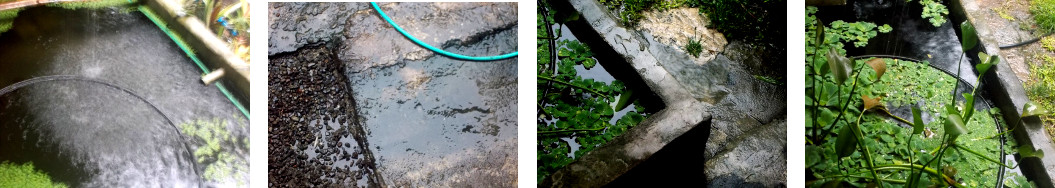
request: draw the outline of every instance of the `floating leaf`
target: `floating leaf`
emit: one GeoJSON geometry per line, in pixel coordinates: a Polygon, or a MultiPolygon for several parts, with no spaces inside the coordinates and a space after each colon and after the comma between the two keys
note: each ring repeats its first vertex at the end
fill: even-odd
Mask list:
{"type": "Polygon", "coordinates": [[[1051,112],[1047,109],[1032,101],[1028,102],[1024,105],[1023,110],[1022,117],[1026,117],[1051,114],[1051,112]]]}
{"type": "Polygon", "coordinates": [[[852,70],[850,64],[851,66],[851,61],[847,58],[842,56],[833,48],[829,50],[826,56],[828,61],[829,68],[831,69],[832,73],[835,78],[837,83],[841,85],[849,76],[852,70]]]}
{"type": "Polygon", "coordinates": [[[855,137],[852,129],[850,124],[843,127],[840,131],[837,139],[835,144],[837,156],[841,158],[844,157],[850,156],[856,149],[858,141],[855,137]]]}
{"type": "Polygon", "coordinates": [[[597,61],[591,58],[587,58],[582,61],[582,66],[583,64],[584,68],[589,69],[593,68],[597,63],[595,62],[597,61]]]}
{"type": "Polygon", "coordinates": [[[963,40],[961,44],[962,44],[962,49],[963,51],[967,51],[973,48],[977,45],[978,39],[975,29],[971,23],[966,21],[964,21],[961,25],[960,27],[963,40]]]}
{"type": "Polygon", "coordinates": [[[962,119],[956,114],[960,114],[956,108],[956,107],[949,103],[946,107],[947,113],[947,117],[944,128],[946,133],[950,137],[949,142],[953,142],[959,136],[965,134],[969,132],[966,128],[962,119]]]}
{"type": "Polygon", "coordinates": [[[876,58],[866,62],[867,64],[873,68],[876,72],[876,80],[878,80],[882,77],[886,70],[886,65],[885,60],[884,60],[880,58],[876,58]]]}
{"type": "Polygon", "coordinates": [[[805,147],[806,161],[806,167],[809,168],[822,161],[822,156],[823,150],[821,147],[810,145],[809,145],[805,147]]]}
{"type": "Polygon", "coordinates": [[[922,120],[921,115],[921,111],[919,107],[915,106],[912,107],[913,119],[913,123],[914,121],[913,128],[913,133],[911,134],[919,134],[924,131],[925,125],[922,120]]]}

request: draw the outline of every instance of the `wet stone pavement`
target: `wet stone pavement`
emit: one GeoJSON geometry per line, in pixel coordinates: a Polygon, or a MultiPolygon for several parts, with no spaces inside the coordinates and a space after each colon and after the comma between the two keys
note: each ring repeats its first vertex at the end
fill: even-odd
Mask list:
{"type": "MultiPolygon", "coordinates": [[[[436,55],[412,43],[386,24],[367,3],[271,3],[271,64],[269,68],[269,89],[273,98],[268,102],[287,106],[269,106],[273,114],[280,112],[277,117],[270,118],[269,136],[272,148],[283,148],[283,155],[270,155],[269,164],[283,178],[269,173],[269,186],[304,186],[293,182],[328,182],[343,186],[366,186],[419,187],[424,186],[457,187],[473,186],[508,187],[516,184],[516,101],[517,63],[515,59],[487,62],[460,61],[436,55]],[[345,152],[358,157],[342,158],[345,152]],[[363,174],[355,177],[340,177],[347,174],[363,174]],[[317,101],[322,101],[323,105],[309,105],[317,101]],[[301,121],[293,121],[293,115],[301,121]]],[[[383,10],[407,31],[429,43],[451,52],[473,56],[484,56],[508,53],[516,50],[516,3],[379,3],[383,10]]]]}

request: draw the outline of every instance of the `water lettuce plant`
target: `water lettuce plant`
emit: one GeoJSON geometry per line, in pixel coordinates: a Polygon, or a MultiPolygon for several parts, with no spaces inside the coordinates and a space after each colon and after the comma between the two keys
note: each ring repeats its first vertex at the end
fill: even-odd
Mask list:
{"type": "Polygon", "coordinates": [[[547,7],[540,5],[537,20],[538,34],[537,91],[537,130],[538,134],[537,153],[537,175],[539,183],[552,173],[572,162],[578,157],[611,140],[644,120],[647,115],[641,105],[630,106],[637,103],[637,97],[618,80],[608,83],[578,76],[576,66],[589,70],[595,68],[598,64],[589,47],[581,42],[572,40],[555,40],[560,37],[553,34],[553,15],[547,7]],[[617,112],[626,112],[622,117],[616,117],[617,112]]]}
{"type": "MultiPolygon", "coordinates": [[[[875,58],[850,59],[846,57],[841,42],[866,42],[871,36],[866,32],[851,33],[865,38],[845,37],[845,26],[827,28],[824,23],[812,16],[816,9],[807,7],[806,115],[806,145],[807,187],[847,186],[862,187],[924,187],[929,186],[976,187],[998,185],[1029,185],[1015,176],[1004,179],[992,178],[1003,169],[1017,167],[999,160],[1002,156],[1003,135],[1010,131],[994,126],[1003,124],[997,109],[979,109],[974,107],[977,88],[963,95],[962,101],[953,97],[959,84],[956,78],[929,67],[927,62],[913,62],[895,59],[875,58]],[[912,117],[906,118],[895,115],[889,109],[910,109],[912,117]]],[[[999,62],[999,57],[981,53],[978,64],[974,67],[980,78],[999,62]]],[[[969,24],[961,24],[963,49],[973,49],[977,44],[977,37],[969,24]]],[[[1014,146],[1013,140],[1006,145],[1014,146]]]]}

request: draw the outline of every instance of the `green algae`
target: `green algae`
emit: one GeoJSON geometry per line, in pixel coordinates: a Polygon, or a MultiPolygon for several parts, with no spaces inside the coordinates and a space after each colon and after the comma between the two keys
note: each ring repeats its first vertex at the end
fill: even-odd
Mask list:
{"type": "Polygon", "coordinates": [[[52,182],[51,177],[45,173],[35,169],[35,168],[32,162],[26,163],[19,165],[6,161],[0,162],[0,187],[45,187],[64,188],[69,186],[56,182],[52,182]]]}

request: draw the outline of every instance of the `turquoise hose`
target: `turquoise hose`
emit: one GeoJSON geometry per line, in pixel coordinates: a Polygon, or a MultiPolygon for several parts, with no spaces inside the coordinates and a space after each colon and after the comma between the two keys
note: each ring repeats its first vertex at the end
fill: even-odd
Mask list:
{"type": "Polygon", "coordinates": [[[371,2],[371,4],[381,17],[397,30],[407,38],[419,45],[424,47],[432,51],[452,58],[464,60],[477,61],[490,61],[501,60],[510,58],[518,56],[518,52],[514,52],[506,54],[496,56],[476,57],[463,55],[450,52],[434,47],[423,42],[414,37],[408,33],[390,19],[380,8],[375,2],[371,2]]]}

